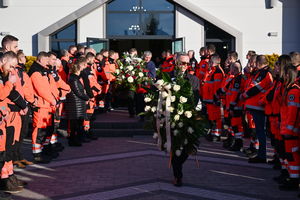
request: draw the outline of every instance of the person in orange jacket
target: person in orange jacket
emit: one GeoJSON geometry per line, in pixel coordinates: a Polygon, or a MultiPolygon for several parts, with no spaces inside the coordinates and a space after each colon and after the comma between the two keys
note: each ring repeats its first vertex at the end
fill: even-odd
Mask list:
{"type": "Polygon", "coordinates": [[[175,55],[172,55],[170,50],[167,50],[166,53],[165,58],[163,62],[160,67],[162,72],[166,72],[167,73],[172,77],[176,76],[175,75],[174,73],[175,65],[175,60],[176,60],[174,56],[175,55]]]}
{"type": "Polygon", "coordinates": [[[52,115],[53,122],[52,123],[53,128],[53,132],[51,136],[49,135],[50,142],[50,146],[51,150],[56,151],[61,151],[64,149],[63,145],[59,142],[58,141],[58,132],[57,134],[60,125],[60,121],[63,107],[63,103],[66,98],[67,93],[71,92],[70,91],[70,87],[59,75],[58,71],[62,68],[62,64],[60,60],[56,58],[58,57],[57,56],[54,52],[50,52],[48,53],[49,57],[49,64],[48,62],[49,72],[50,78],[53,78],[55,82],[55,85],[52,80],[53,85],[53,89],[52,90],[55,95],[58,100],[58,102],[57,106],[53,108],[52,112],[53,116],[52,115]]]}
{"type": "Polygon", "coordinates": [[[3,159],[4,162],[1,171],[1,181],[5,191],[12,193],[19,192],[22,190],[20,187],[24,187],[26,183],[17,179],[14,174],[13,167],[13,159],[14,155],[15,141],[19,141],[20,134],[21,130],[21,117],[20,112],[25,112],[27,105],[21,94],[16,90],[16,84],[18,80],[16,74],[12,73],[15,69],[14,68],[17,64],[17,57],[15,53],[11,51],[8,51],[1,56],[0,69],[1,70],[0,77],[0,86],[1,90],[0,101],[5,101],[10,111],[6,118],[5,133],[6,131],[5,150],[5,155],[3,159]]]}
{"type": "MultiPolygon", "coordinates": [[[[20,79],[22,89],[20,89],[22,97],[30,104],[32,105],[34,102],[34,96],[33,87],[30,79],[26,72],[26,70],[25,66],[26,60],[25,55],[22,50],[19,50],[17,54],[18,60],[18,64],[15,68],[20,79]]],[[[20,168],[25,168],[27,164],[28,165],[32,165],[33,163],[25,159],[22,153],[22,147],[23,139],[27,136],[28,132],[28,128],[30,117],[30,112],[28,112],[21,115],[21,119],[22,123],[21,128],[21,132],[19,140],[15,142],[14,160],[13,164],[20,168]]]]}
{"type": "Polygon", "coordinates": [[[222,129],[221,110],[220,103],[214,101],[214,97],[217,92],[222,86],[223,81],[224,77],[224,73],[220,65],[221,59],[219,55],[215,54],[211,56],[210,65],[210,70],[205,79],[204,78],[203,93],[203,101],[206,105],[207,109],[208,117],[212,125],[212,129],[211,134],[208,135],[207,139],[210,140],[216,141],[220,140],[220,136],[222,131],[222,129]]]}
{"type": "MultiPolygon", "coordinates": [[[[244,109],[244,114],[245,112],[244,121],[244,125],[245,135],[250,136],[250,144],[249,148],[245,148],[244,151],[244,153],[248,156],[256,155],[259,148],[259,142],[256,136],[255,129],[255,124],[252,116],[248,110],[245,110],[245,106],[244,109]]],[[[256,63],[256,59],[257,55],[255,54],[251,54],[251,57],[250,54],[247,57],[248,61],[247,65],[244,69],[244,74],[246,78],[245,87],[246,88],[248,88],[250,86],[251,82],[255,75],[256,63]]]]}
{"type": "Polygon", "coordinates": [[[50,81],[49,70],[48,65],[49,61],[49,57],[48,53],[44,52],[40,52],[37,57],[37,61],[33,63],[28,73],[31,79],[35,93],[36,101],[35,107],[33,111],[33,122],[32,145],[32,149],[35,162],[40,163],[47,163],[51,161],[51,157],[46,155],[42,154],[43,149],[43,145],[46,141],[46,136],[52,135],[52,115],[51,115],[53,107],[57,105],[56,93],[55,95],[52,90],[53,85],[50,81]]]}
{"type": "Polygon", "coordinates": [[[84,127],[83,140],[84,141],[88,142],[90,140],[96,140],[97,138],[91,131],[90,129],[92,116],[94,113],[94,109],[96,105],[96,99],[97,95],[101,93],[102,88],[100,84],[98,83],[96,78],[94,74],[95,59],[95,55],[93,53],[89,52],[86,56],[87,64],[86,68],[82,70],[80,75],[83,80],[85,90],[87,94],[90,98],[88,102],[87,103],[86,115],[83,124],[84,127]]]}
{"type": "Polygon", "coordinates": [[[285,159],[284,154],[284,143],[282,137],[280,133],[280,109],[282,102],[282,92],[281,92],[283,84],[284,76],[284,72],[286,67],[291,65],[292,63],[290,56],[286,55],[281,55],[278,60],[275,64],[274,73],[274,81],[273,86],[269,89],[265,95],[260,101],[261,104],[265,105],[265,113],[268,118],[268,125],[271,139],[271,143],[274,148],[274,159],[268,163],[274,164],[274,168],[282,169],[282,175],[287,174],[286,167],[284,160],[285,159]]]}
{"type": "Polygon", "coordinates": [[[243,146],[243,138],[244,134],[243,121],[242,122],[243,116],[243,103],[245,102],[240,101],[239,97],[242,92],[243,94],[246,79],[245,78],[243,74],[242,76],[242,67],[240,63],[236,62],[231,64],[230,69],[231,79],[227,85],[228,89],[227,88],[226,99],[226,107],[225,109],[229,112],[230,124],[231,128],[233,132],[234,140],[233,138],[232,142],[229,147],[229,150],[234,151],[240,151],[243,146]]]}
{"type": "Polygon", "coordinates": [[[287,169],[289,176],[280,184],[279,189],[284,190],[299,190],[300,166],[300,156],[299,151],[300,133],[300,85],[299,78],[297,81],[297,68],[294,66],[289,66],[285,68],[284,77],[284,84],[282,92],[283,101],[280,108],[280,114],[281,118],[280,127],[280,132],[283,138],[284,143],[285,147],[285,155],[287,163],[287,169]]]}
{"type": "Polygon", "coordinates": [[[249,110],[254,120],[256,129],[256,133],[259,141],[259,148],[257,156],[248,159],[249,163],[266,163],[266,138],[265,125],[265,121],[264,106],[257,104],[262,97],[272,85],[273,80],[272,75],[269,70],[267,58],[263,55],[258,55],[256,61],[256,67],[257,69],[251,82],[243,94],[240,95],[241,100],[245,100],[245,106],[247,110],[249,110]]]}

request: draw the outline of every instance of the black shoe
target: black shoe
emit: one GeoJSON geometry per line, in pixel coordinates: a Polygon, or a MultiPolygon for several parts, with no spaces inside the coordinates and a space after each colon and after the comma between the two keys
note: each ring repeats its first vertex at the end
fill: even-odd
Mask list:
{"type": "Polygon", "coordinates": [[[243,140],[241,139],[237,139],[235,140],[234,140],[233,144],[229,148],[230,151],[240,151],[243,146],[243,140]]]}
{"type": "Polygon", "coordinates": [[[85,131],[79,135],[80,142],[83,143],[87,143],[91,142],[91,139],[87,137],[87,132],[85,131]]]}
{"type": "Polygon", "coordinates": [[[299,188],[299,179],[295,178],[288,178],[284,180],[283,185],[282,183],[279,187],[280,190],[289,191],[297,191],[299,188]]]}
{"type": "Polygon", "coordinates": [[[220,140],[220,136],[216,136],[214,135],[212,139],[213,142],[219,142],[220,140]]]}
{"type": "Polygon", "coordinates": [[[52,144],[52,150],[58,152],[62,152],[63,151],[65,147],[60,143],[56,143],[52,144]]]}
{"type": "Polygon", "coordinates": [[[182,179],[176,178],[175,179],[173,182],[173,185],[177,187],[181,187],[182,185],[182,179]]]}
{"type": "Polygon", "coordinates": [[[230,136],[225,140],[223,142],[223,147],[227,149],[231,147],[229,146],[232,146],[234,142],[234,138],[231,136],[230,136]]]}
{"type": "Polygon", "coordinates": [[[288,171],[284,169],[285,170],[281,170],[281,174],[279,176],[275,177],[273,177],[273,180],[280,184],[283,184],[285,180],[289,177],[289,175],[288,171]]]}
{"type": "Polygon", "coordinates": [[[69,138],[68,143],[69,146],[76,147],[81,147],[82,145],[82,144],[79,140],[72,138],[74,139],[69,138]]]}
{"type": "Polygon", "coordinates": [[[43,153],[35,153],[34,155],[33,153],[34,160],[33,162],[37,164],[45,164],[50,163],[52,159],[51,158],[51,157],[44,155],[41,154],[43,153]]]}
{"type": "Polygon", "coordinates": [[[14,174],[9,176],[9,180],[15,185],[22,188],[26,186],[27,184],[28,186],[28,183],[24,181],[17,179],[17,178],[14,174]]]}
{"type": "Polygon", "coordinates": [[[5,192],[13,194],[21,192],[23,189],[23,188],[16,186],[18,185],[12,184],[14,183],[10,180],[8,179],[10,178],[5,178],[7,179],[1,179],[1,190],[5,192]]]}
{"type": "Polygon", "coordinates": [[[249,149],[244,149],[244,151],[243,152],[247,155],[245,156],[251,157],[255,157],[253,156],[257,154],[257,149],[253,148],[247,148],[249,149]]]}
{"type": "Polygon", "coordinates": [[[250,158],[248,159],[248,163],[266,163],[266,159],[260,158],[257,156],[256,157],[250,158]]]}
{"type": "Polygon", "coordinates": [[[49,145],[45,145],[43,150],[42,153],[43,154],[47,156],[53,158],[51,159],[56,159],[59,155],[59,153],[57,151],[53,150],[52,146],[50,143],[49,145]]]}

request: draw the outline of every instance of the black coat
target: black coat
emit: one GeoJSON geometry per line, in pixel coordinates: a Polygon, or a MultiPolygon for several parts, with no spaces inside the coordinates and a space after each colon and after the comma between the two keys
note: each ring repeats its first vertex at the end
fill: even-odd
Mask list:
{"type": "Polygon", "coordinates": [[[85,92],[84,87],[80,80],[80,77],[74,74],[71,74],[68,82],[70,86],[71,90],[71,92],[67,94],[66,98],[65,107],[66,115],[67,119],[81,119],[85,117],[86,113],[86,103],[89,99],[85,92]]]}

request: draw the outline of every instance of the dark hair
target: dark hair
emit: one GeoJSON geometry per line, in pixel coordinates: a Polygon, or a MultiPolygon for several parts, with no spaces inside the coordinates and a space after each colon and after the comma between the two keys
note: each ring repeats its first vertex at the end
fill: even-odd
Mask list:
{"type": "Polygon", "coordinates": [[[18,50],[17,55],[18,59],[20,57],[18,56],[25,55],[23,51],[24,50],[18,50]]]}
{"type": "Polygon", "coordinates": [[[208,49],[205,47],[201,47],[200,49],[200,53],[202,51],[206,51],[208,49]]]}
{"type": "Polygon", "coordinates": [[[258,55],[256,59],[256,63],[258,63],[260,65],[268,65],[268,61],[265,55],[258,55]]]}
{"type": "Polygon", "coordinates": [[[2,62],[4,58],[11,59],[17,59],[17,55],[12,51],[7,51],[9,52],[6,52],[0,55],[0,59],[2,62]]]}
{"type": "Polygon", "coordinates": [[[231,57],[235,59],[236,60],[238,60],[238,53],[235,51],[231,51],[228,53],[228,57],[231,57]]]}
{"type": "Polygon", "coordinates": [[[76,45],[70,45],[69,47],[69,51],[73,48],[77,48],[76,45]]]}
{"type": "Polygon", "coordinates": [[[18,38],[17,38],[14,36],[10,35],[6,35],[2,40],[1,44],[4,49],[5,47],[9,42],[18,41],[19,41],[18,38]]]}
{"type": "Polygon", "coordinates": [[[254,50],[249,50],[248,53],[248,54],[250,57],[257,54],[256,53],[254,50]]]}
{"type": "Polygon", "coordinates": [[[133,48],[129,49],[129,52],[130,54],[134,52],[137,52],[137,49],[136,48],[133,48]]]}
{"type": "Polygon", "coordinates": [[[43,51],[39,52],[39,53],[37,57],[37,60],[41,60],[42,57],[49,57],[49,54],[43,51]]]}
{"type": "Polygon", "coordinates": [[[210,43],[207,47],[207,50],[213,52],[213,53],[216,52],[216,48],[215,45],[211,44],[210,43]]]}
{"type": "Polygon", "coordinates": [[[108,49],[101,49],[100,53],[102,56],[105,52],[109,52],[108,49]]]}
{"type": "Polygon", "coordinates": [[[280,71],[279,77],[282,78],[284,78],[285,72],[285,70],[287,67],[292,65],[292,61],[290,56],[283,54],[285,55],[281,55],[278,59],[277,64],[279,65],[280,71]]]}
{"type": "Polygon", "coordinates": [[[95,56],[92,52],[88,52],[85,57],[87,58],[85,59],[88,59],[92,57],[96,57],[95,56]]]}
{"type": "Polygon", "coordinates": [[[48,53],[49,58],[50,56],[54,56],[57,57],[57,54],[54,52],[51,51],[49,52],[48,53]]]}
{"type": "Polygon", "coordinates": [[[283,100],[286,99],[287,94],[289,89],[293,84],[296,80],[297,78],[298,72],[296,67],[292,65],[288,66],[284,69],[284,91],[283,100]]]}
{"type": "Polygon", "coordinates": [[[79,49],[85,49],[85,46],[79,44],[78,46],[77,44],[77,49],[79,52],[79,49]]]}

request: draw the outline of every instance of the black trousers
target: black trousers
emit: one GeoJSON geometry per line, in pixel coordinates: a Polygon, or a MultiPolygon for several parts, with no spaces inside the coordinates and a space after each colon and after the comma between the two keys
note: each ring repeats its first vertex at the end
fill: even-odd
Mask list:
{"type": "Polygon", "coordinates": [[[144,112],[145,105],[144,98],[145,95],[142,93],[138,93],[136,96],[136,113],[139,114],[143,112],[144,112]]]}
{"type": "Polygon", "coordinates": [[[22,124],[21,127],[20,138],[18,142],[16,140],[15,142],[15,146],[13,154],[13,161],[19,161],[24,159],[22,152],[22,147],[24,138],[26,137],[28,133],[28,129],[30,117],[30,113],[28,111],[26,115],[21,115],[22,124]]]}
{"type": "Polygon", "coordinates": [[[70,139],[74,139],[75,138],[79,135],[83,133],[83,119],[71,119],[70,121],[69,119],[70,127],[70,139]]]}
{"type": "Polygon", "coordinates": [[[136,111],[135,113],[135,106],[136,92],[134,91],[129,90],[128,93],[128,110],[130,115],[135,115],[136,111]]]}
{"type": "Polygon", "coordinates": [[[174,154],[171,161],[173,170],[174,177],[178,179],[182,179],[183,175],[182,170],[184,162],[187,160],[188,156],[188,155],[184,149],[179,157],[174,154]]]}

